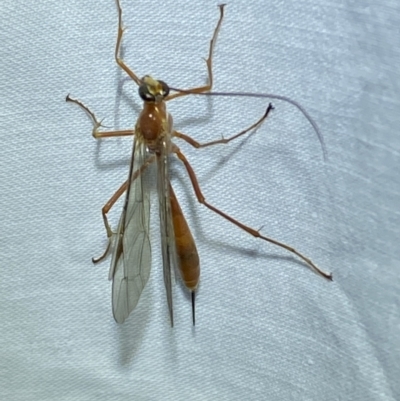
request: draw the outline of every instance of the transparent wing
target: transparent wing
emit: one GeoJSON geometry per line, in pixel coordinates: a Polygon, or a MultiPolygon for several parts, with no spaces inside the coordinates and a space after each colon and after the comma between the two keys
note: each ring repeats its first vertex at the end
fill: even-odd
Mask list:
{"type": "Polygon", "coordinates": [[[168,156],[170,147],[169,137],[167,135],[162,144],[162,148],[160,153],[157,157],[157,184],[159,203],[160,225],[161,238],[163,262],[163,272],[171,323],[173,327],[173,310],[172,295],[171,272],[177,265],[177,261],[174,232],[171,212],[171,208],[169,192],[168,156]]]}
{"type": "Polygon", "coordinates": [[[113,253],[109,277],[113,281],[112,290],[112,305],[114,317],[117,323],[123,323],[138,303],[141,293],[149,278],[151,263],[151,251],[149,233],[150,203],[150,195],[145,172],[147,155],[144,143],[135,140],[129,176],[129,180],[124,207],[120,220],[113,253]]]}

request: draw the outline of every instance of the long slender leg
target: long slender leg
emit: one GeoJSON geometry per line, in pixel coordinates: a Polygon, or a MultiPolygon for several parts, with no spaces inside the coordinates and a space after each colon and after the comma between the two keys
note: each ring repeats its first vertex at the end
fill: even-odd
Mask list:
{"type": "Polygon", "coordinates": [[[214,31],[213,36],[210,42],[208,58],[205,60],[206,62],[208,74],[208,81],[207,85],[205,85],[185,90],[184,92],[180,92],[170,95],[165,99],[167,101],[179,97],[185,96],[191,93],[198,93],[205,92],[211,90],[213,85],[213,76],[212,65],[213,53],[216,40],[223,18],[224,14],[224,10],[225,4],[220,4],[219,6],[220,12],[220,16],[216,27],[214,31]],[[186,93],[188,90],[190,93],[186,93]]]}
{"type": "Polygon", "coordinates": [[[116,4],[118,9],[118,33],[115,51],[115,58],[116,62],[119,66],[121,68],[128,74],[137,85],[141,85],[141,81],[138,77],[125,63],[119,56],[122,39],[124,31],[125,28],[123,28],[122,23],[122,9],[120,5],[120,0],[116,0],[116,4]]]}
{"type": "Polygon", "coordinates": [[[202,148],[218,144],[226,144],[235,139],[240,137],[250,131],[256,128],[262,124],[264,120],[268,117],[269,112],[275,108],[270,103],[264,114],[258,121],[246,129],[233,136],[229,138],[224,138],[217,140],[205,143],[200,143],[195,140],[191,137],[177,131],[173,131],[173,136],[184,140],[192,146],[196,148],[202,148]]]}
{"type": "MultiPolygon", "coordinates": [[[[104,253],[100,257],[96,258],[92,258],[93,263],[97,263],[103,260],[107,255],[110,249],[112,236],[114,233],[112,230],[108,221],[107,215],[110,210],[116,202],[126,190],[128,185],[128,179],[121,186],[113,195],[106,204],[102,207],[102,215],[104,224],[107,234],[108,244],[104,253]]],[[[131,183],[152,163],[154,162],[155,156],[153,155],[147,159],[145,163],[137,170],[133,173],[131,179],[131,183]]]]}
{"type": "Polygon", "coordinates": [[[261,235],[259,231],[245,225],[223,212],[207,202],[206,201],[202,193],[195,173],[187,159],[176,145],[173,150],[184,164],[190,178],[194,191],[199,202],[208,208],[253,236],[283,248],[296,255],[304,261],[315,271],[323,277],[332,281],[332,277],[331,273],[327,273],[318,268],[309,258],[299,252],[294,248],[271,238],[261,235]]]}
{"type": "Polygon", "coordinates": [[[114,137],[127,136],[134,135],[134,130],[120,130],[112,131],[98,132],[99,128],[102,126],[101,121],[98,121],[94,113],[86,106],[80,101],[72,98],[68,94],[65,100],[76,104],[82,108],[90,117],[92,119],[93,125],[92,136],[97,139],[108,137],[114,137]]]}
{"type": "Polygon", "coordinates": [[[103,260],[107,255],[110,249],[111,245],[111,239],[113,234],[114,234],[109,224],[108,220],[107,215],[111,208],[126,190],[128,183],[127,179],[121,186],[113,195],[103,207],[102,210],[102,214],[104,225],[106,229],[107,234],[108,242],[107,246],[104,252],[100,257],[96,258],[93,257],[92,260],[93,263],[97,263],[103,260]]]}

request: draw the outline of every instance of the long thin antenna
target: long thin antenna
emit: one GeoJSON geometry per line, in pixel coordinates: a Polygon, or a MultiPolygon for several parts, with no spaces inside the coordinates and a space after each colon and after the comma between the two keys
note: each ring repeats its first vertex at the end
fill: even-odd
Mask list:
{"type": "Polygon", "coordinates": [[[265,98],[280,100],[290,103],[298,109],[304,115],[311,125],[316,133],[320,143],[323,155],[323,158],[326,163],[327,159],[327,152],[323,137],[321,133],[317,124],[306,110],[297,102],[285,96],[265,93],[237,92],[203,92],[199,93],[179,89],[170,87],[170,90],[181,92],[189,93],[194,95],[213,96],[219,96],[242,97],[265,98]]]}

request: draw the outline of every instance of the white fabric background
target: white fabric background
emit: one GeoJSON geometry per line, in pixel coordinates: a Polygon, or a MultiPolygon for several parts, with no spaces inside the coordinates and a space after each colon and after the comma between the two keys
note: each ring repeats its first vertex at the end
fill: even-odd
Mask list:
{"type": "MultiPolygon", "coordinates": [[[[20,2],[2,0],[1,50],[0,263],[0,400],[393,400],[400,399],[399,329],[400,191],[399,176],[400,146],[399,1],[393,1],[229,0],[215,55],[215,90],[271,92],[296,98],[318,122],[325,139],[329,160],[324,164],[318,140],[304,117],[292,106],[278,101],[270,119],[250,138],[225,146],[196,150],[182,144],[209,201],[244,222],[302,251],[335,276],[332,284],[320,278],[288,253],[252,238],[197,203],[182,165],[174,162],[174,186],[196,237],[202,264],[202,279],[197,301],[197,327],[191,328],[190,302],[178,284],[174,289],[176,327],[170,329],[163,286],[157,215],[152,226],[153,252],[152,274],[139,305],[126,324],[119,326],[113,322],[107,276],[110,259],[93,267],[90,258],[101,253],[106,243],[100,209],[126,177],[131,148],[130,138],[96,142],[91,136],[91,122],[79,108],[63,101],[68,93],[88,104],[109,127],[132,128],[141,105],[132,82],[121,84],[125,76],[113,61],[118,16],[113,0],[20,2]]],[[[127,62],[139,75],[152,74],[173,86],[188,87],[203,83],[206,77],[204,58],[219,13],[215,2],[172,0],[157,2],[125,0],[123,4],[126,31],[124,55],[127,62]]],[[[177,128],[203,141],[233,134],[258,119],[269,102],[255,99],[207,99],[195,97],[170,102],[177,128]]],[[[110,218],[115,227],[121,204],[117,205],[110,218]]]]}

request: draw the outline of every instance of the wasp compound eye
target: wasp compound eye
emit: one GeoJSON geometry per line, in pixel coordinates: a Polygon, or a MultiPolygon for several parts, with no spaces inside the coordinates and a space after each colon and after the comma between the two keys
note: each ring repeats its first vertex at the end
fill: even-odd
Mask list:
{"type": "Polygon", "coordinates": [[[167,97],[170,91],[170,89],[168,85],[163,81],[159,81],[159,83],[161,87],[161,93],[163,97],[167,97]]]}
{"type": "Polygon", "coordinates": [[[149,76],[145,76],[142,80],[142,82],[139,88],[139,94],[142,100],[151,102],[163,100],[168,95],[170,90],[167,84],[163,81],[153,79],[149,76]]]}
{"type": "Polygon", "coordinates": [[[155,101],[155,96],[150,90],[150,88],[148,84],[146,83],[142,83],[139,87],[139,91],[138,89],[139,95],[143,101],[155,101]]]}

